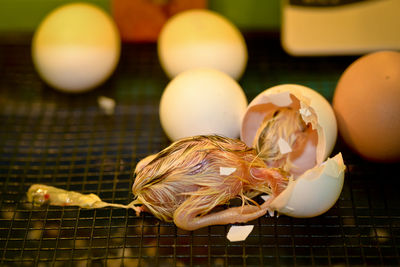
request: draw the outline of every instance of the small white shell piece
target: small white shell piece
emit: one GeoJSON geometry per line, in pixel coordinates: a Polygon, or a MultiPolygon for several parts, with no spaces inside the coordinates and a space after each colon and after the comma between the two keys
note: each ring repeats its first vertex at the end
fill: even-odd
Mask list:
{"type": "Polygon", "coordinates": [[[284,154],[286,154],[292,152],[292,150],[289,144],[282,138],[281,137],[278,141],[279,148],[281,153],[284,154]]]}
{"type": "MultiPolygon", "coordinates": [[[[268,89],[258,95],[249,105],[243,118],[241,130],[241,139],[249,146],[253,146],[257,140],[257,132],[266,118],[271,117],[277,109],[284,107],[290,107],[299,112],[304,122],[311,125],[312,131],[312,136],[301,153],[293,151],[296,155],[293,162],[297,167],[290,170],[293,175],[287,188],[271,202],[270,209],[293,217],[310,217],[317,216],[325,212],[333,206],[339,197],[344,183],[345,164],[340,153],[332,158],[327,159],[335,146],[337,135],[337,124],[334,112],[330,104],[322,95],[310,88],[301,85],[291,84],[283,84],[268,89]]],[[[292,153],[282,140],[280,140],[281,153],[292,153]]]]}
{"type": "Polygon", "coordinates": [[[220,167],[220,175],[224,176],[228,176],[236,171],[236,168],[232,167],[220,167]]]}
{"type": "Polygon", "coordinates": [[[252,231],[254,227],[254,225],[232,225],[228,232],[227,237],[228,240],[232,242],[244,241],[252,231]]]}

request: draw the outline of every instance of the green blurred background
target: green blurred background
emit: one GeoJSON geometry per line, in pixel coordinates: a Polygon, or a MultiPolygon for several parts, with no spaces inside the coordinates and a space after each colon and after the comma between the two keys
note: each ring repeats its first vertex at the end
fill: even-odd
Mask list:
{"type": "MultiPolygon", "coordinates": [[[[240,29],[250,31],[275,31],[279,29],[280,25],[280,0],[209,0],[208,5],[209,9],[219,12],[236,24],[240,29]]],[[[37,26],[47,13],[56,7],[63,4],[78,1],[66,0],[0,0],[0,34],[30,33],[34,31],[37,26]]],[[[81,2],[88,2],[93,3],[101,7],[111,13],[111,0],[82,0],[81,2]]]]}

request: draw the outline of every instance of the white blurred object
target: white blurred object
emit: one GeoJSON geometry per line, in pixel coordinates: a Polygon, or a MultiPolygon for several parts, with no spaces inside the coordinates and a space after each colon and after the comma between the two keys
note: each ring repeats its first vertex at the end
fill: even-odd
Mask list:
{"type": "Polygon", "coordinates": [[[282,20],[281,39],[284,49],[290,54],[299,56],[320,55],[341,55],[362,54],[378,50],[396,50],[400,49],[400,0],[381,0],[377,1],[353,0],[319,1],[307,0],[285,0],[282,5],[282,20]]]}
{"type": "Polygon", "coordinates": [[[104,96],[99,96],[97,100],[98,100],[98,104],[101,109],[105,114],[109,115],[113,115],[115,110],[115,106],[116,104],[114,99],[104,96]]]}

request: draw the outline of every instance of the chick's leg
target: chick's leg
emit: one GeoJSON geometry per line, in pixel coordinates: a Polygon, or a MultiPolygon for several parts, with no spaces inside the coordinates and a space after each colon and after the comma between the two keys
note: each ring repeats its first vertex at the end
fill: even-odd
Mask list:
{"type": "Polygon", "coordinates": [[[201,211],[195,212],[190,212],[190,209],[188,209],[188,205],[190,205],[190,202],[186,203],[189,200],[186,200],[174,213],[174,222],[179,228],[190,231],[198,229],[204,227],[212,225],[219,225],[237,223],[244,223],[258,218],[266,214],[268,207],[269,201],[265,202],[260,206],[249,205],[245,205],[240,207],[235,207],[229,208],[225,210],[201,216],[197,216],[201,213],[201,211]]]}

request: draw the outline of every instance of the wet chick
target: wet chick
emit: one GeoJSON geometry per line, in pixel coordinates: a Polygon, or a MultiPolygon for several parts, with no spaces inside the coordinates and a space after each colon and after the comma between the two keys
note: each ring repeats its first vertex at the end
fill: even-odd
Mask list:
{"type": "Polygon", "coordinates": [[[134,205],[142,204],[142,207],[135,207],[137,212],[144,211],[150,212],[161,220],[172,221],[180,228],[188,230],[193,230],[211,225],[246,222],[264,215],[268,208],[268,203],[287,187],[288,180],[285,174],[277,168],[268,168],[263,160],[258,157],[255,150],[248,147],[239,140],[212,135],[214,136],[198,136],[186,138],[177,141],[157,154],[149,156],[138,163],[135,172],[136,176],[132,191],[135,196],[134,205]],[[233,198],[242,198],[242,206],[229,208],[218,212],[211,212],[217,206],[226,204],[233,198]],[[259,206],[252,198],[262,193],[270,194],[271,198],[266,202],[259,206]]]}

